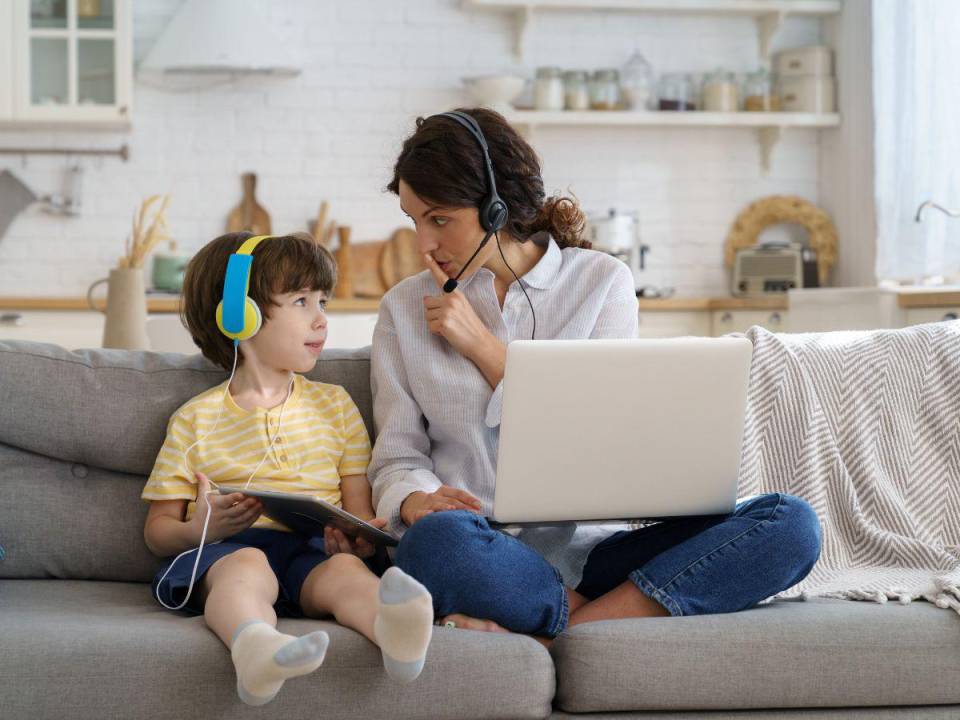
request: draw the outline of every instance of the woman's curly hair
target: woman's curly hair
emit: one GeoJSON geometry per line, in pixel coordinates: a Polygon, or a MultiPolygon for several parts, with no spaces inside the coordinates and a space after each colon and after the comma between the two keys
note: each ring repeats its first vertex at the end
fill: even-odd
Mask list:
{"type": "MultiPolygon", "coordinates": [[[[500,114],[485,108],[459,109],[479,123],[489,149],[498,194],[508,207],[508,217],[504,230],[520,243],[540,233],[549,233],[560,247],[591,247],[590,242],[584,239],[585,217],[575,198],[564,196],[545,197],[539,159],[533,149],[500,114]]],[[[448,207],[478,207],[489,190],[482,150],[474,137],[464,128],[449,118],[432,116],[417,119],[415,131],[404,142],[387,190],[398,195],[401,178],[422,200],[448,207]]]]}

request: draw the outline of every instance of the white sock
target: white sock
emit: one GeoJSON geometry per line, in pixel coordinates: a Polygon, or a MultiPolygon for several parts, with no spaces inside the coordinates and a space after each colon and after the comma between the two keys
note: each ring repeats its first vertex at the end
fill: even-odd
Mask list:
{"type": "Polygon", "coordinates": [[[432,633],[433,609],[431,595],[425,587],[397,567],[391,567],[382,576],[379,587],[380,605],[374,625],[374,634],[381,649],[385,668],[390,677],[403,682],[409,682],[415,679],[422,670],[432,633]]]}
{"type": "Polygon", "coordinates": [[[300,637],[281,633],[268,623],[260,620],[252,620],[238,627],[232,642],[231,655],[236,669],[238,693],[242,701],[250,705],[262,705],[270,701],[279,691],[286,679],[312,672],[322,664],[329,641],[327,633],[319,630],[300,637]]]}

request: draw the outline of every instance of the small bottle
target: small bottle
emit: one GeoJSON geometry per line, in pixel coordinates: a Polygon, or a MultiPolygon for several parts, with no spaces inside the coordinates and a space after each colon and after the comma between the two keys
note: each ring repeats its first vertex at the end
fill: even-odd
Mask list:
{"type": "Polygon", "coordinates": [[[564,73],[564,84],[565,106],[566,110],[586,110],[590,109],[590,100],[587,77],[587,72],[580,70],[574,70],[564,73]]]}
{"type": "Polygon", "coordinates": [[[658,108],[663,111],[689,111],[696,110],[696,104],[693,80],[689,74],[677,73],[668,73],[661,76],[658,92],[659,99],[658,108]]]}
{"type": "Polygon", "coordinates": [[[734,74],[718,68],[713,72],[706,75],[704,79],[702,92],[703,96],[702,109],[709,112],[735,112],[739,110],[739,91],[734,74]]]}
{"type": "Polygon", "coordinates": [[[638,50],[629,58],[622,71],[621,78],[621,86],[625,102],[630,109],[637,110],[650,110],[650,103],[653,93],[653,72],[649,63],[638,50]]]}
{"type": "Polygon", "coordinates": [[[620,85],[619,72],[615,69],[598,69],[593,73],[590,83],[590,105],[592,110],[617,110],[620,106],[620,85]]]}
{"type": "Polygon", "coordinates": [[[769,71],[764,68],[760,68],[756,72],[748,74],[746,78],[744,91],[745,97],[744,110],[754,112],[775,112],[780,110],[780,97],[775,91],[773,77],[769,71]]]}
{"type": "Polygon", "coordinates": [[[536,110],[555,111],[564,110],[564,88],[561,70],[556,67],[539,67],[536,72],[536,78],[534,84],[534,105],[536,110]]]}

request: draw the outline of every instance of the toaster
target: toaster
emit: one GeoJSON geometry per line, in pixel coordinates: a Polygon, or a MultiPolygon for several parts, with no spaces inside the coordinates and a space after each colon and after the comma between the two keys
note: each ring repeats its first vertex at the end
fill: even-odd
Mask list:
{"type": "Polygon", "coordinates": [[[738,296],[784,293],[791,289],[817,286],[817,269],[815,252],[809,248],[804,248],[797,244],[772,244],[743,249],[737,251],[734,268],[732,294],[738,296]]]}

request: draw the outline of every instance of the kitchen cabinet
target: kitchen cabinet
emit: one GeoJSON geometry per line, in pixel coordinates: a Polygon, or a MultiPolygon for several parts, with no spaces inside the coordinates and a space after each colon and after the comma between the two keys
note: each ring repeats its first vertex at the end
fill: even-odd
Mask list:
{"type": "Polygon", "coordinates": [[[120,129],[128,127],[131,114],[133,76],[131,12],[133,0],[13,0],[1,3],[0,42],[0,88],[0,126],[69,126],[120,129]]]}
{"type": "Polygon", "coordinates": [[[784,332],[788,316],[788,312],[784,310],[716,310],[711,312],[711,336],[718,337],[733,332],[744,332],[751,327],[760,326],[772,332],[784,332]]]}
{"type": "Polygon", "coordinates": [[[952,307],[933,307],[929,308],[919,307],[905,309],[906,325],[913,325],[944,321],[957,320],[960,316],[960,304],[952,307]]]}
{"type": "Polygon", "coordinates": [[[710,320],[710,313],[705,311],[670,311],[648,310],[641,309],[639,315],[639,327],[638,338],[656,338],[690,336],[707,336],[711,335],[710,320]]]}
{"type": "MultiPolygon", "coordinates": [[[[17,310],[21,318],[18,324],[0,322],[0,340],[19,340],[59,344],[68,349],[97,348],[101,346],[105,317],[101,312],[61,310],[17,310]]],[[[329,314],[329,328],[327,348],[348,348],[361,347],[370,344],[377,317],[376,313],[345,312],[329,314]]],[[[185,328],[180,323],[178,315],[168,313],[150,314],[147,321],[147,334],[151,341],[153,350],[164,352],[176,352],[189,353],[198,352],[185,328]]]]}

